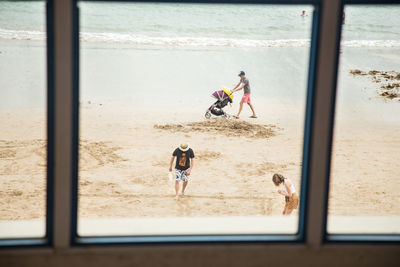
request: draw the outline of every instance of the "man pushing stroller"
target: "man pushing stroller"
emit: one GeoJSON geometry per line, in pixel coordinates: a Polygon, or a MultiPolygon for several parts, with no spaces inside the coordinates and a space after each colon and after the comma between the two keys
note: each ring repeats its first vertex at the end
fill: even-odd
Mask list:
{"type": "Polygon", "coordinates": [[[233,116],[237,119],[239,119],[240,114],[243,108],[243,103],[247,103],[252,111],[253,113],[253,115],[249,118],[257,118],[254,108],[251,103],[250,96],[250,87],[249,80],[246,78],[245,73],[244,71],[241,71],[238,76],[240,77],[240,80],[236,86],[232,89],[232,93],[243,89],[244,90],[244,94],[242,98],[240,103],[240,107],[238,112],[237,115],[233,116]]]}
{"type": "Polygon", "coordinates": [[[212,94],[213,99],[214,98],[218,100],[206,110],[205,117],[208,119],[210,119],[212,115],[217,116],[221,116],[224,118],[231,118],[223,109],[227,104],[233,102],[233,93],[240,90],[244,89],[244,94],[241,100],[239,110],[237,114],[232,117],[239,119],[239,116],[243,108],[243,103],[247,103],[251,109],[253,114],[249,118],[257,118],[255,111],[250,99],[250,87],[249,80],[246,78],[244,70],[239,73],[240,79],[239,83],[232,90],[232,91],[227,88],[223,87],[222,86],[222,90],[216,91],[212,94]]]}

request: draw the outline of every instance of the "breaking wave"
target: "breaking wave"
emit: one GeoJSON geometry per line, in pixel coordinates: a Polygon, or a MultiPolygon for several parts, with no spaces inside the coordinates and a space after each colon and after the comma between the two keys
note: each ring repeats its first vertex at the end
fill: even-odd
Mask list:
{"type": "MultiPolygon", "coordinates": [[[[80,36],[81,42],[104,43],[116,43],[136,45],[151,46],[191,47],[266,47],[310,47],[310,39],[281,39],[273,40],[251,39],[218,38],[210,37],[156,37],[140,35],[136,35],[127,33],[97,33],[81,32],[80,36]]],[[[39,31],[10,30],[0,29],[0,38],[14,40],[35,40],[40,41],[46,38],[45,32],[39,31]]],[[[342,45],[346,47],[374,47],[378,48],[393,47],[400,47],[400,40],[348,40],[346,41],[342,41],[342,45]]]]}

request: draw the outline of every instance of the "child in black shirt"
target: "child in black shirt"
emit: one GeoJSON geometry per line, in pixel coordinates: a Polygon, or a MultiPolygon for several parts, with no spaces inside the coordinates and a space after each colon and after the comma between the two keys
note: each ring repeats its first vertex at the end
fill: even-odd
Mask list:
{"type": "Polygon", "coordinates": [[[180,147],[176,148],[173,153],[171,158],[170,163],[169,171],[172,172],[172,166],[176,157],[176,162],[174,172],[175,170],[175,188],[176,194],[175,199],[178,200],[179,198],[178,194],[179,192],[179,182],[183,181],[182,190],[182,197],[184,194],[184,192],[188,183],[189,178],[192,169],[194,165],[194,154],[193,149],[189,148],[187,144],[181,144],[180,147]]]}

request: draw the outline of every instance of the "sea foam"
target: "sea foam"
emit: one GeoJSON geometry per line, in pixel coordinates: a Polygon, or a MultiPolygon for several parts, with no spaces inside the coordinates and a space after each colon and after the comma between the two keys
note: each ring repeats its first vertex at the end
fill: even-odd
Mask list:
{"type": "MultiPolygon", "coordinates": [[[[149,46],[193,47],[261,47],[310,47],[310,39],[277,39],[275,40],[223,38],[209,37],[174,36],[170,37],[162,36],[158,37],[132,34],[128,33],[105,33],[81,32],[80,37],[81,42],[96,43],[114,43],[149,46]]],[[[45,32],[39,31],[32,31],[0,29],[0,38],[14,40],[44,40],[46,37],[45,32]]],[[[342,42],[342,46],[347,47],[366,47],[377,48],[400,47],[400,40],[347,40],[342,42]]]]}

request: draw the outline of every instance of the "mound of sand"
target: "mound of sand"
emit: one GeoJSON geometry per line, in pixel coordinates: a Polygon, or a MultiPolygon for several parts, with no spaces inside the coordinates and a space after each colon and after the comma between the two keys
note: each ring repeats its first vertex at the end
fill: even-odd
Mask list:
{"type": "Polygon", "coordinates": [[[240,120],[210,119],[212,120],[208,120],[199,122],[192,122],[184,124],[176,124],[154,125],[154,128],[164,130],[175,132],[202,132],[206,133],[219,134],[231,137],[233,136],[237,137],[258,138],[269,138],[275,136],[277,132],[278,128],[274,125],[265,125],[255,124],[240,120]]]}
{"type": "Polygon", "coordinates": [[[400,82],[396,82],[400,80],[400,72],[392,71],[384,71],[372,70],[367,73],[358,69],[353,69],[348,72],[354,76],[369,76],[373,82],[380,84],[380,87],[377,92],[379,96],[383,97],[383,98],[391,100],[395,99],[400,102],[400,82]]]}

